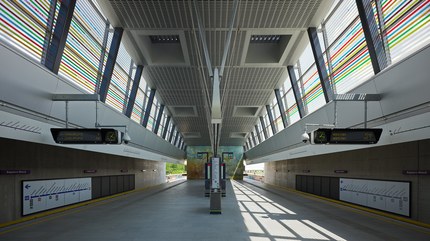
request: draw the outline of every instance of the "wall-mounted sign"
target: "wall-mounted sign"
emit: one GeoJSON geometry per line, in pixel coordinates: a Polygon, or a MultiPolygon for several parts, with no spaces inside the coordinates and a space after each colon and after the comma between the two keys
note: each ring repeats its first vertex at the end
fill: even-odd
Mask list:
{"type": "Polygon", "coordinates": [[[410,182],[390,181],[371,180],[359,179],[353,179],[339,178],[340,194],[339,198],[340,200],[365,206],[394,213],[406,216],[410,216],[410,182]]]}
{"type": "Polygon", "coordinates": [[[83,170],[83,173],[95,173],[98,171],[94,169],[91,170],[83,170]]]}
{"type": "Polygon", "coordinates": [[[29,170],[0,170],[0,174],[3,175],[14,175],[25,174],[29,174],[32,172],[29,170]]]}
{"type": "Polygon", "coordinates": [[[303,173],[310,173],[310,170],[303,170],[303,173]]]}
{"type": "Polygon", "coordinates": [[[406,175],[430,175],[430,170],[403,170],[403,174],[406,175]]]}
{"type": "Polygon", "coordinates": [[[334,173],[340,174],[344,173],[348,173],[348,170],[334,170],[334,173]]]}
{"type": "Polygon", "coordinates": [[[126,169],[121,169],[121,172],[124,173],[128,172],[128,170],[126,169]]]}
{"type": "Polygon", "coordinates": [[[90,177],[86,178],[62,179],[45,180],[25,181],[22,182],[22,214],[26,215],[46,210],[63,206],[92,199],[91,187],[92,183],[90,177]]]}

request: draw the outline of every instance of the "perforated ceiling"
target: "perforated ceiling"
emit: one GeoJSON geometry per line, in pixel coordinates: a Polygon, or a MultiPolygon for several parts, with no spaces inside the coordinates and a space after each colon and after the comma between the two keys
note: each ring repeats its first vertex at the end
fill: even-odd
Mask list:
{"type": "MultiPolygon", "coordinates": [[[[200,137],[185,138],[186,145],[210,145],[209,123],[210,119],[208,113],[212,92],[212,83],[206,68],[193,1],[174,0],[146,1],[114,0],[97,0],[103,11],[114,27],[123,27],[125,33],[123,38],[128,51],[139,64],[145,64],[144,76],[149,85],[157,90],[157,96],[160,102],[166,105],[167,109],[172,111],[173,106],[195,106],[198,116],[172,116],[172,118],[181,133],[200,133],[200,137]],[[179,36],[180,40],[175,49],[158,52],[145,38],[154,35],[170,35],[179,36]],[[159,55],[169,56],[170,52],[176,61],[164,61],[159,55]]],[[[231,132],[249,132],[253,129],[258,117],[233,117],[234,106],[264,106],[272,101],[274,89],[279,87],[285,78],[286,65],[297,60],[297,56],[303,49],[303,42],[307,41],[305,30],[321,20],[331,6],[332,0],[240,0],[234,25],[231,44],[221,85],[222,112],[223,116],[220,145],[244,145],[245,138],[231,138],[231,132]],[[251,35],[286,35],[291,36],[287,45],[274,48],[274,52],[268,52],[270,61],[264,59],[258,64],[258,47],[256,57],[257,63],[246,62],[251,35]]],[[[214,0],[212,1],[197,1],[197,6],[205,31],[212,67],[220,67],[233,3],[234,1],[214,0]]],[[[261,108],[261,116],[266,108],[261,108]]]]}

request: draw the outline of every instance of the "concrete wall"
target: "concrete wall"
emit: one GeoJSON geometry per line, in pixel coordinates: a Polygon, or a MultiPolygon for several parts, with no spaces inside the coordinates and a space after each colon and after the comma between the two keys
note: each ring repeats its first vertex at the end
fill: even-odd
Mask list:
{"type": "Polygon", "coordinates": [[[423,140],[410,142],[350,151],[279,161],[265,163],[265,182],[271,184],[293,188],[295,188],[296,175],[329,176],[355,178],[407,181],[411,181],[411,218],[423,222],[430,223],[430,187],[430,175],[406,175],[402,174],[402,170],[430,170],[430,139],[423,140]],[[348,170],[347,174],[335,174],[333,170],[348,170]],[[303,170],[310,170],[310,173],[304,173],[303,170]]]}
{"type": "Polygon", "coordinates": [[[166,182],[165,169],[165,163],[112,155],[61,147],[14,140],[10,139],[0,138],[0,170],[30,170],[32,174],[24,175],[0,175],[0,223],[11,221],[21,218],[22,200],[22,191],[21,180],[67,178],[131,174],[135,174],[135,188],[138,189],[144,187],[160,184],[166,182]],[[96,169],[96,173],[88,174],[84,174],[82,170],[91,170],[96,169]],[[126,174],[120,171],[125,169],[129,171],[126,174]]]}

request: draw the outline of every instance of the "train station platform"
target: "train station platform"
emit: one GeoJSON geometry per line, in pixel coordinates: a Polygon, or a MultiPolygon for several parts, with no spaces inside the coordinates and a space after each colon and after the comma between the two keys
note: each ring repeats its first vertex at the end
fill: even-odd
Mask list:
{"type": "Polygon", "coordinates": [[[176,240],[186,240],[265,241],[298,240],[302,241],[337,240],[367,240],[430,240],[430,230],[424,228],[312,197],[295,192],[277,189],[251,180],[227,182],[227,197],[222,199],[222,215],[209,215],[209,199],[204,196],[203,181],[189,180],[163,184],[150,189],[140,190],[121,196],[85,205],[81,207],[0,229],[0,241],[33,240],[53,240],[57,241],[76,240],[176,240]]]}

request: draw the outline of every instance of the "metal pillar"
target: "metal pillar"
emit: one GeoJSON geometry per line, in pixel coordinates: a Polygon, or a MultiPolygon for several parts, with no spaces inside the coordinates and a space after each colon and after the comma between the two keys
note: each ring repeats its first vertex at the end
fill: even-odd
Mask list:
{"type": "Polygon", "coordinates": [[[260,132],[258,126],[259,125],[255,125],[256,134],[260,144],[262,141],[262,137],[261,139],[260,132]]]}
{"type": "Polygon", "coordinates": [[[151,89],[150,95],[149,98],[145,111],[145,113],[142,124],[146,129],[147,125],[149,118],[153,103],[153,102],[155,95],[156,89],[151,89]]]}
{"type": "Polygon", "coordinates": [[[329,78],[327,72],[323,55],[318,37],[317,30],[315,27],[309,27],[307,33],[308,31],[308,35],[312,50],[314,57],[317,70],[319,75],[321,86],[322,87],[326,103],[330,102],[333,98],[333,92],[329,78]]]}
{"type": "Polygon", "coordinates": [[[74,9],[76,4],[76,0],[62,0],[59,12],[55,26],[55,30],[50,43],[48,49],[45,61],[45,66],[54,73],[57,74],[59,70],[69,30],[73,15],[74,9]]]}
{"type": "Polygon", "coordinates": [[[304,117],[306,115],[305,110],[302,99],[300,93],[298,85],[296,76],[294,71],[294,67],[292,66],[287,66],[287,70],[289,75],[290,83],[291,81],[292,88],[296,102],[297,107],[299,112],[300,118],[304,117]]]}
{"type": "Polygon", "coordinates": [[[153,133],[154,132],[156,135],[157,133],[161,122],[162,116],[163,118],[164,107],[165,107],[164,105],[160,105],[160,107],[157,118],[156,123],[154,129],[153,133]]]}
{"type": "Polygon", "coordinates": [[[372,5],[371,0],[356,0],[356,3],[360,18],[363,30],[372,64],[375,75],[388,66],[387,56],[384,48],[384,44],[378,32],[378,26],[375,19],[372,5]]]}
{"type": "Polygon", "coordinates": [[[167,120],[166,121],[164,130],[162,136],[163,139],[166,139],[167,131],[168,131],[168,127],[170,123],[171,116],[167,116],[167,120]]]}
{"type": "Polygon", "coordinates": [[[52,33],[54,22],[55,14],[56,10],[57,0],[52,0],[50,1],[49,14],[49,18],[48,16],[46,27],[44,40],[43,51],[41,60],[41,64],[44,65],[45,65],[46,57],[50,42],[51,42],[52,33]]]}
{"type": "Polygon", "coordinates": [[[283,123],[284,128],[286,128],[288,125],[287,119],[285,114],[285,110],[280,93],[280,91],[279,89],[275,89],[275,95],[277,100],[278,106],[281,116],[283,123]]]}
{"type": "Polygon", "coordinates": [[[273,135],[277,133],[277,131],[276,127],[274,123],[273,114],[270,109],[270,105],[266,105],[266,109],[269,119],[273,134],[273,135]]]}
{"type": "Polygon", "coordinates": [[[132,87],[126,109],[125,115],[130,118],[132,113],[133,108],[134,106],[137,93],[140,83],[141,77],[143,70],[143,65],[138,65],[136,71],[134,78],[132,87]]]}
{"type": "Polygon", "coordinates": [[[114,33],[110,48],[102,80],[99,91],[100,99],[103,102],[107,101],[106,100],[107,95],[115,65],[123,33],[123,28],[117,27],[118,28],[114,28],[114,33]]]}
{"type": "Polygon", "coordinates": [[[251,132],[252,139],[254,143],[254,146],[258,145],[257,144],[255,137],[255,136],[254,132],[251,132]]]}
{"type": "Polygon", "coordinates": [[[177,131],[175,137],[174,143],[172,143],[175,147],[178,140],[179,135],[179,131],[177,131]]]}
{"type": "Polygon", "coordinates": [[[169,141],[168,139],[169,143],[171,143],[173,138],[173,134],[175,129],[176,128],[174,124],[172,124],[172,128],[169,136],[169,141]]]}
{"type": "Polygon", "coordinates": [[[266,127],[265,123],[264,118],[265,117],[261,116],[259,117],[260,121],[263,131],[263,132],[265,139],[269,139],[268,138],[267,132],[265,127],[266,127]]]}

